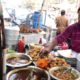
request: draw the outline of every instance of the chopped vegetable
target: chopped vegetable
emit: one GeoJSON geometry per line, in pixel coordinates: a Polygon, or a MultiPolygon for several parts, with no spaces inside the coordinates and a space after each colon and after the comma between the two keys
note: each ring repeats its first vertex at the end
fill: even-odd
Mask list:
{"type": "Polygon", "coordinates": [[[37,61],[37,66],[41,68],[47,68],[49,61],[46,59],[42,59],[44,58],[40,59],[37,61]]]}

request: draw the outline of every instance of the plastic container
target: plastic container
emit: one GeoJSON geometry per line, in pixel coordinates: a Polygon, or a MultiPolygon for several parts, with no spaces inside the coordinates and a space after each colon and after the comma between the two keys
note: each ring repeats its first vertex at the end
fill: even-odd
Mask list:
{"type": "Polygon", "coordinates": [[[77,70],[80,71],[80,54],[78,54],[77,57],[77,70]]]}
{"type": "Polygon", "coordinates": [[[38,24],[41,28],[42,24],[42,16],[40,12],[39,11],[35,11],[32,16],[33,26],[33,28],[38,28],[38,24]],[[39,19],[40,17],[40,21],[39,19]]]}
{"type": "Polygon", "coordinates": [[[20,36],[22,37],[23,35],[25,38],[25,44],[30,44],[31,43],[38,44],[39,43],[39,39],[42,38],[43,38],[43,34],[36,33],[38,34],[35,33],[31,34],[33,33],[26,34],[22,34],[21,32],[20,36]]]}
{"type": "Polygon", "coordinates": [[[14,27],[8,26],[6,27],[5,28],[5,32],[6,40],[6,44],[9,48],[9,45],[11,48],[12,45],[16,45],[18,39],[19,33],[19,27],[17,26],[14,27]]]}

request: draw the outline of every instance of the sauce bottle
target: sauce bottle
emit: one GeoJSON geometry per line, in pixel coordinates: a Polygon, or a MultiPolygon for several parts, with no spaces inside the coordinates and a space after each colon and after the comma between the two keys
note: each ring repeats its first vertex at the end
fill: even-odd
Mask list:
{"type": "Polygon", "coordinates": [[[39,39],[39,44],[42,44],[42,38],[39,39]]]}
{"type": "Polygon", "coordinates": [[[24,37],[21,38],[23,39],[18,40],[18,46],[17,44],[18,48],[18,52],[23,53],[25,52],[25,46],[24,48],[25,44],[24,37]]]}

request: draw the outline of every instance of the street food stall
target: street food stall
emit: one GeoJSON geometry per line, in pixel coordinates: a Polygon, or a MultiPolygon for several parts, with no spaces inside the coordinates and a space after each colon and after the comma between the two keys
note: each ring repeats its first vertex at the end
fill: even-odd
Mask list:
{"type": "Polygon", "coordinates": [[[80,1],[78,0],[40,0],[42,1],[36,0],[37,1],[29,0],[31,1],[25,0],[20,0],[20,2],[18,2],[15,0],[9,0],[9,2],[5,0],[3,0],[2,3],[3,7],[4,21],[5,28],[6,44],[6,51],[4,55],[4,62],[5,76],[6,74],[5,80],[80,80],[80,54],[75,55],[77,54],[73,50],[69,49],[67,45],[65,43],[57,45],[50,53],[46,54],[42,54],[41,51],[44,47],[45,46],[47,46],[46,43],[48,44],[52,39],[56,37],[56,32],[57,30],[55,22],[55,17],[58,15],[60,15],[60,10],[65,9],[67,12],[67,17],[70,18],[69,23],[70,24],[71,24],[77,20],[76,12],[76,8],[80,5],[80,1]],[[7,18],[6,19],[5,15],[7,11],[9,17],[7,18]],[[24,49],[23,50],[23,51],[20,50],[24,49]],[[10,1],[10,5],[9,3],[10,1]]]}
{"type": "MultiPolygon", "coordinates": [[[[79,64],[78,62],[78,66],[76,66],[74,65],[77,65],[77,61],[75,57],[74,59],[71,55],[71,58],[70,55],[66,57],[63,56],[59,54],[57,57],[55,54],[55,52],[50,53],[46,55],[41,55],[40,50],[42,47],[42,45],[36,44],[31,44],[29,48],[29,51],[26,53],[10,53],[6,54],[6,62],[7,70],[6,68],[7,72],[7,76],[6,79],[9,80],[21,79],[24,80],[22,79],[27,80],[25,79],[30,80],[28,79],[33,80],[31,79],[38,80],[43,80],[41,79],[48,80],[53,80],[55,79],[60,80],[58,79],[69,80],[67,79],[72,80],[79,80],[80,78],[80,73],[78,69],[77,71],[77,67],[79,68],[79,64]],[[26,74],[28,75],[25,75],[26,74]],[[42,74],[44,75],[41,75],[42,74]]],[[[71,51],[67,51],[66,49],[66,52],[70,52],[71,51]]],[[[65,50],[64,52],[63,55],[65,52],[65,50]]]]}

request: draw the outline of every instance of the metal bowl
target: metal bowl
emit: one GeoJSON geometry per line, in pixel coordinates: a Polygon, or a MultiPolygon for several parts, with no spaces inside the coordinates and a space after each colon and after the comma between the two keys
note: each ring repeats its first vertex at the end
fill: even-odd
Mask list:
{"type": "Polygon", "coordinates": [[[31,64],[32,62],[32,58],[28,55],[21,53],[13,53],[11,54],[6,54],[6,65],[13,68],[19,67],[23,67],[31,64]],[[12,60],[12,62],[14,63],[9,62],[11,61],[10,59],[13,59],[14,58],[19,59],[14,61],[12,60]],[[28,62],[25,62],[26,61],[28,62]],[[9,60],[10,60],[10,61],[9,61],[9,60]]]}
{"type": "Polygon", "coordinates": [[[71,67],[54,67],[50,69],[49,72],[50,76],[54,79],[58,80],[62,80],[60,79],[53,74],[54,71],[59,70],[63,68],[67,69],[65,70],[64,70],[62,74],[58,74],[61,76],[66,73],[66,72],[70,70],[71,72],[72,73],[73,73],[76,79],[74,80],[80,80],[80,73],[75,69],[71,67]]]}
{"type": "Polygon", "coordinates": [[[44,70],[34,66],[29,66],[25,68],[21,68],[10,71],[7,75],[6,80],[18,80],[16,79],[22,80],[50,80],[50,76],[48,72],[44,70]],[[37,78],[38,79],[36,79],[36,78],[37,78]]]}

